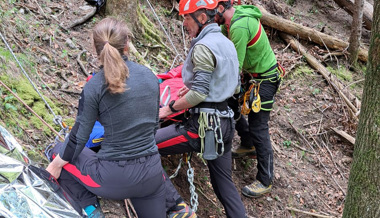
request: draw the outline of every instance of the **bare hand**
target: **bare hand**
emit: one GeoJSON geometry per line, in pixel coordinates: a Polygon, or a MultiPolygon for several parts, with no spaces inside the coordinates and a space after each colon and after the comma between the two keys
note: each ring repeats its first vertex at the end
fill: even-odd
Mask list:
{"type": "Polygon", "coordinates": [[[46,169],[51,175],[57,179],[59,178],[63,167],[65,165],[69,162],[64,160],[60,158],[59,154],[58,154],[51,163],[50,163],[46,169]]]}
{"type": "Polygon", "coordinates": [[[53,163],[50,163],[48,167],[46,169],[54,178],[58,179],[60,176],[62,169],[62,167],[58,167],[51,164],[53,163]]]}
{"type": "Polygon", "coordinates": [[[184,96],[189,90],[186,86],[184,86],[180,89],[179,89],[178,93],[178,97],[180,98],[184,96]]]}
{"type": "Polygon", "coordinates": [[[159,119],[163,119],[170,115],[171,113],[172,115],[172,112],[169,107],[170,106],[166,106],[162,108],[160,108],[159,113],[159,119]]]}

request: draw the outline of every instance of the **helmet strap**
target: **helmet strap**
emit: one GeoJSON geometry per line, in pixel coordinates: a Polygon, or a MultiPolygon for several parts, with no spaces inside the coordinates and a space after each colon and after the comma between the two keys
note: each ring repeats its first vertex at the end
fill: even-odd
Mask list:
{"type": "Polygon", "coordinates": [[[223,17],[223,15],[225,12],[227,10],[232,7],[232,5],[230,1],[226,1],[228,2],[223,2],[223,4],[222,4],[224,8],[225,9],[221,12],[217,11],[217,13],[219,17],[223,17]]]}
{"type": "Polygon", "coordinates": [[[198,19],[197,19],[193,13],[190,14],[190,15],[197,24],[199,28],[199,33],[200,31],[204,25],[205,24],[201,24],[198,19]]]}
{"type": "Polygon", "coordinates": [[[199,28],[197,34],[198,35],[201,31],[203,27],[207,24],[211,23],[214,19],[215,15],[217,12],[217,10],[215,9],[213,10],[206,10],[206,12],[205,12],[209,18],[204,24],[201,24],[197,18],[195,17],[194,13],[191,13],[190,15],[197,24],[199,28]]]}

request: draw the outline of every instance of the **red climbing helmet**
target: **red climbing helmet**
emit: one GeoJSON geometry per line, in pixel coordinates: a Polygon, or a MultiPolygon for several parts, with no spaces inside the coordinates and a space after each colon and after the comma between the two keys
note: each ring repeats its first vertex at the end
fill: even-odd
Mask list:
{"type": "Polygon", "coordinates": [[[179,15],[191,14],[200,9],[209,9],[211,10],[216,8],[218,3],[218,0],[180,0],[179,5],[179,15]]]}

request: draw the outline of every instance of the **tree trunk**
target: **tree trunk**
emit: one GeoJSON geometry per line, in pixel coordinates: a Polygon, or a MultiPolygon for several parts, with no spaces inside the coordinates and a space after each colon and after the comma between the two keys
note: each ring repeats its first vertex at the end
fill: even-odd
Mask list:
{"type": "MultiPolygon", "coordinates": [[[[304,26],[271,14],[262,7],[258,5],[257,6],[263,14],[261,19],[262,24],[266,25],[281,31],[298,37],[305,40],[312,41],[322,46],[325,46],[331,49],[339,50],[343,50],[348,49],[349,43],[342,40],[320,32],[314,29],[310,28],[304,26]]],[[[358,56],[360,60],[366,62],[368,59],[368,52],[366,49],[360,48],[359,52],[359,56],[358,56]]]]}
{"type": "MultiPolygon", "coordinates": [[[[364,22],[363,24],[366,29],[371,30],[372,21],[373,15],[373,7],[371,4],[364,0],[363,18],[364,22]]],[[[334,0],[337,4],[347,12],[352,15],[354,14],[355,9],[354,0],[334,0]]]]}
{"type": "Polygon", "coordinates": [[[364,0],[355,0],[355,9],[353,15],[353,19],[351,29],[351,33],[349,41],[349,46],[348,50],[350,54],[350,63],[352,64],[356,64],[358,57],[359,50],[360,46],[360,42],[362,29],[363,14],[364,0]]]}
{"type": "Polygon", "coordinates": [[[137,12],[136,8],[138,8],[138,0],[107,0],[106,7],[106,14],[108,15],[112,15],[112,16],[122,20],[126,21],[130,30],[134,33],[136,29],[135,27],[138,19],[137,12]]]}
{"type": "Polygon", "coordinates": [[[367,70],[363,95],[363,103],[359,123],[354,151],[352,168],[351,168],[348,187],[348,193],[346,198],[343,218],[354,217],[380,217],[380,174],[380,109],[380,45],[380,0],[374,0],[374,15],[372,27],[372,31],[369,60],[367,66],[367,70]]]}

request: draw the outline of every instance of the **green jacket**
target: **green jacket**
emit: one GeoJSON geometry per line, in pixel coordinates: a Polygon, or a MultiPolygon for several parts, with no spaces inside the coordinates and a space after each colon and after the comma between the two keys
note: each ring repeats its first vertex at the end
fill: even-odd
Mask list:
{"type": "Polygon", "coordinates": [[[251,46],[247,47],[248,43],[253,39],[258,32],[260,23],[259,21],[262,15],[262,14],[258,8],[252,5],[241,5],[237,6],[234,6],[235,12],[231,20],[229,33],[225,25],[221,26],[223,34],[227,36],[233,43],[237,51],[240,71],[254,73],[260,73],[267,72],[264,74],[267,75],[273,74],[276,71],[266,72],[269,69],[277,63],[275,55],[273,52],[264,28],[261,25],[261,33],[257,42],[251,46]]]}

